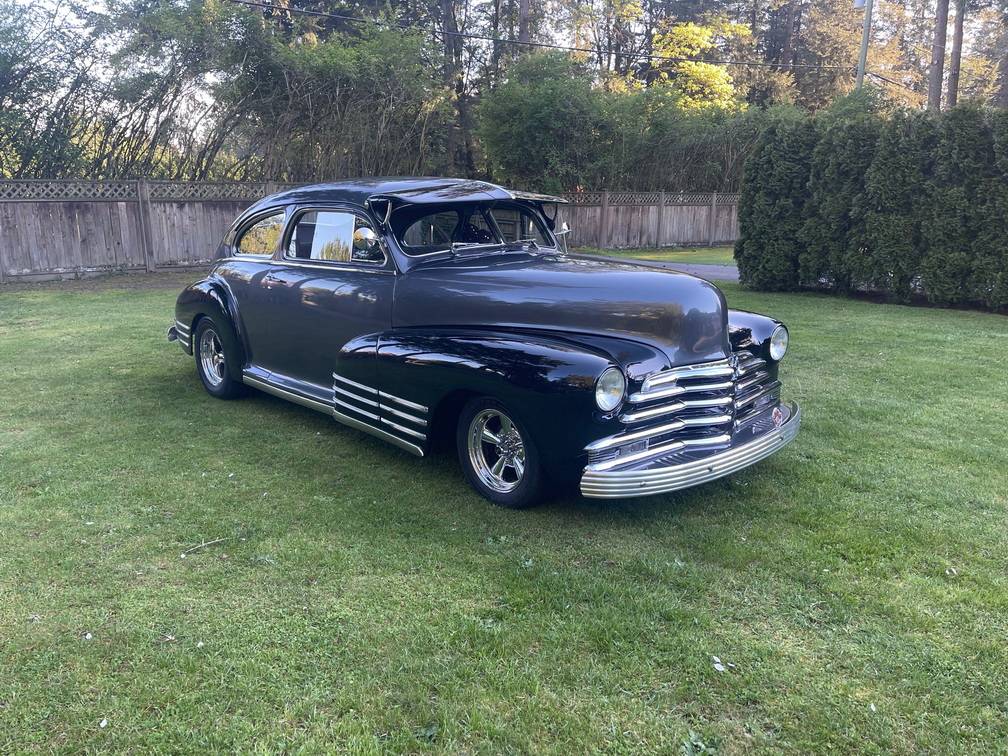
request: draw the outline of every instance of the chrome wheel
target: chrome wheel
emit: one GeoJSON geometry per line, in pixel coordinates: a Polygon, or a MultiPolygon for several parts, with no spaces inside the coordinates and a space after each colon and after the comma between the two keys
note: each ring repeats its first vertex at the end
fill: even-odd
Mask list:
{"type": "Polygon", "coordinates": [[[470,423],[468,435],[468,454],[473,469],[481,481],[494,492],[507,493],[514,490],[521,482],[525,474],[526,458],[525,446],[520,433],[510,418],[498,410],[488,408],[478,413],[470,423]]]}
{"type": "Polygon", "coordinates": [[[201,334],[199,342],[199,357],[202,370],[205,379],[210,386],[216,388],[224,382],[226,373],[224,349],[219,337],[213,328],[206,328],[201,334]]]}

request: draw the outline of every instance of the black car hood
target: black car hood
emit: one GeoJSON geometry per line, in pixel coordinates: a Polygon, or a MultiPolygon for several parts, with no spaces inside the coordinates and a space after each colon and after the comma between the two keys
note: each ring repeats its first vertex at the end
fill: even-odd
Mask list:
{"type": "Polygon", "coordinates": [[[445,326],[523,328],[558,331],[564,334],[593,334],[619,336],[651,344],[664,351],[673,366],[724,358],[728,351],[727,312],[724,296],[714,285],[696,277],[662,268],[573,256],[500,253],[442,260],[414,267],[397,281],[393,327],[445,326]]]}

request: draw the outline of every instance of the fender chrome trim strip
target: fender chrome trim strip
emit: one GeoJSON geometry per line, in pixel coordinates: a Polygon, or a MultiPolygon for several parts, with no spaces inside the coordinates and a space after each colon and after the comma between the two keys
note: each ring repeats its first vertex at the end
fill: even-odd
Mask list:
{"type": "Polygon", "coordinates": [[[412,436],[421,440],[426,440],[426,434],[403,426],[384,418],[380,418],[380,422],[410,436],[412,436]]]}
{"type": "Polygon", "coordinates": [[[333,374],[333,378],[346,384],[354,387],[362,391],[372,395],[378,395],[379,393],[377,389],[354,381],[344,377],[334,372],[333,374]]]}
{"type": "Polygon", "coordinates": [[[429,411],[426,406],[410,401],[389,393],[379,390],[378,393],[380,399],[385,399],[399,404],[403,406],[425,414],[429,411]]]}
{"type": "Polygon", "coordinates": [[[377,437],[394,445],[419,457],[425,456],[423,448],[417,445],[396,436],[392,434],[346,415],[333,409],[333,415],[336,420],[344,424],[377,437]]]}
{"type": "Polygon", "coordinates": [[[425,428],[428,424],[427,420],[409,414],[390,407],[387,405],[381,405],[381,411],[391,414],[417,424],[425,428]]]}
{"type": "MultiPolygon", "coordinates": [[[[261,379],[244,372],[241,380],[245,383],[277,397],[291,401],[321,412],[332,415],[338,422],[369,434],[420,457],[425,456],[423,448],[384,430],[352,417],[337,410],[332,406],[276,386],[261,379]]],[[[364,411],[351,407],[356,412],[364,411]]]]}
{"type": "Polygon", "coordinates": [[[791,415],[782,426],[760,436],[754,440],[711,455],[701,459],[681,464],[642,470],[625,470],[594,471],[586,469],[581,480],[580,489],[583,496],[590,498],[625,498],[671,492],[714,480],[749,466],[771,455],[792,441],[799,431],[801,420],[801,410],[797,404],[789,403],[791,415]]]}
{"type": "Polygon", "coordinates": [[[360,396],[350,391],[343,389],[338,386],[334,385],[333,390],[337,393],[372,407],[379,407],[378,402],[360,396]]]}
{"type": "Polygon", "coordinates": [[[374,420],[378,420],[380,416],[360,408],[338,399],[333,398],[334,404],[374,420]]]}

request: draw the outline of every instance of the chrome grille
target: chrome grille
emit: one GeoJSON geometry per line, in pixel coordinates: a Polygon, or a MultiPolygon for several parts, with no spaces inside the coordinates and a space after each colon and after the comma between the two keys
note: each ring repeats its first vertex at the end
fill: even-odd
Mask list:
{"type": "Polygon", "coordinates": [[[780,383],[772,377],[765,360],[749,352],[738,352],[729,359],[667,369],[648,375],[637,392],[630,395],[619,419],[626,427],[625,431],[592,443],[587,447],[589,466],[597,470],[611,469],[645,460],[692,449],[717,449],[729,445],[734,431],[750,422],[768,406],[779,401],[780,383]]]}

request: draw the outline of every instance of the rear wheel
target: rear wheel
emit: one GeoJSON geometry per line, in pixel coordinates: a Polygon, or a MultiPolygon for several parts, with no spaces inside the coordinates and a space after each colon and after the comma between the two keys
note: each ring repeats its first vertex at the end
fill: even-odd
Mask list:
{"type": "Polygon", "coordinates": [[[457,447],[460,464],[467,479],[476,491],[495,504],[510,508],[524,508],[534,505],[540,499],[542,488],[542,476],[538,452],[528,432],[504,405],[489,397],[470,401],[462,410],[457,427],[457,447]]]}
{"type": "Polygon", "coordinates": [[[240,371],[232,332],[227,324],[219,324],[209,317],[199,320],[194,337],[194,355],[199,376],[207,392],[216,398],[227,399],[233,398],[243,393],[244,386],[238,378],[240,371]]]}

